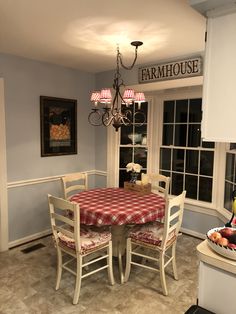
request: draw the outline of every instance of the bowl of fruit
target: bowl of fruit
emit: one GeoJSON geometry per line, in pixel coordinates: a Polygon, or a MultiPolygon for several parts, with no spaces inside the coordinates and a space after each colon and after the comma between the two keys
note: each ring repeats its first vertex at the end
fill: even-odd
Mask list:
{"type": "Polygon", "coordinates": [[[230,259],[236,260],[236,230],[235,228],[227,227],[221,227],[219,228],[214,228],[208,231],[207,234],[207,240],[210,247],[217,253],[221,255],[230,259]]]}

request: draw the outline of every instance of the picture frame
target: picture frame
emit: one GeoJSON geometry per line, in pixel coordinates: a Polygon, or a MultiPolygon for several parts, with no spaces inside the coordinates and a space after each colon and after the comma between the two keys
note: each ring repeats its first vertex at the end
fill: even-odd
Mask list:
{"type": "Polygon", "coordinates": [[[64,155],[77,154],[77,100],[73,99],[69,99],[46,96],[40,96],[40,123],[41,145],[41,157],[54,156],[64,155]]]}

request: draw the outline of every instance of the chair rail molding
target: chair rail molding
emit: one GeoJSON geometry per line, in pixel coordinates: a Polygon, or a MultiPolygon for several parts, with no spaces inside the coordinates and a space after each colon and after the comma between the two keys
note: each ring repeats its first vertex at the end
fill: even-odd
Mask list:
{"type": "MultiPolygon", "coordinates": [[[[60,175],[45,177],[31,179],[27,179],[18,181],[9,182],[7,185],[7,187],[8,189],[15,188],[23,186],[39,184],[51,182],[56,181],[58,181],[63,177],[70,174],[63,174],[61,175],[60,175]]],[[[106,171],[98,170],[89,170],[87,171],[80,171],[88,174],[88,176],[92,175],[107,176],[107,172],[106,171]]]]}

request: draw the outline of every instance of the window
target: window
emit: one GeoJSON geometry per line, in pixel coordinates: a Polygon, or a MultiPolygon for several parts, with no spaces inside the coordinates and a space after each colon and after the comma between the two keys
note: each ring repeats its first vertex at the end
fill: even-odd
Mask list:
{"type": "MultiPolygon", "coordinates": [[[[130,180],[130,173],[126,171],[126,165],[130,162],[140,163],[143,167],[143,172],[159,172],[171,177],[170,194],[176,195],[186,188],[187,194],[186,208],[198,211],[215,209],[219,210],[228,217],[227,214],[232,211],[231,193],[236,187],[236,144],[231,144],[227,150],[226,143],[205,142],[201,140],[202,101],[201,96],[202,92],[201,87],[186,88],[152,92],[147,95],[148,99],[148,103],[143,104],[142,108],[146,113],[148,117],[148,122],[139,127],[133,116],[133,122],[130,126],[120,128],[119,134],[115,133],[112,127],[108,134],[108,186],[118,186],[123,187],[123,183],[130,180]],[[199,207],[192,207],[197,204],[199,207]],[[227,210],[223,210],[224,206],[227,210]]],[[[134,115],[137,108],[132,108],[134,115]]]]}
{"type": "Polygon", "coordinates": [[[164,101],[163,114],[163,119],[162,140],[160,150],[160,173],[171,177],[171,182],[170,193],[174,195],[180,194],[186,188],[188,198],[208,202],[212,202],[213,171],[215,144],[211,142],[202,142],[201,135],[202,102],[201,98],[195,98],[193,99],[169,100],[164,101]]]}
{"type": "MultiPolygon", "coordinates": [[[[128,126],[122,126],[120,135],[119,156],[119,186],[122,187],[124,186],[124,181],[130,181],[130,173],[127,173],[126,169],[126,165],[130,162],[139,163],[143,167],[142,172],[146,172],[147,166],[147,156],[148,152],[147,141],[147,120],[144,124],[140,125],[139,116],[137,113],[138,105],[136,104],[131,107],[132,111],[132,124],[128,126]]],[[[148,118],[148,103],[146,102],[141,104],[141,109],[145,114],[148,118]]],[[[140,180],[142,174],[140,174],[138,179],[140,180]]]]}
{"type": "Polygon", "coordinates": [[[232,193],[236,188],[236,143],[231,143],[228,148],[227,152],[226,153],[226,160],[225,179],[224,199],[224,206],[227,210],[232,211],[232,193]]]}

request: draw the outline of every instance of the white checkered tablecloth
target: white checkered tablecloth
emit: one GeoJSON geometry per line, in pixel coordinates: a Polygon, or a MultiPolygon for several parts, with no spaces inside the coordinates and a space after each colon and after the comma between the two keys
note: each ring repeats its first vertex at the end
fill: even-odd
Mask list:
{"type": "Polygon", "coordinates": [[[100,189],[94,189],[82,192],[72,196],[70,200],[79,203],[80,207],[80,223],[88,225],[112,225],[135,224],[141,224],[163,218],[164,214],[165,204],[164,198],[153,193],[141,196],[134,193],[134,192],[125,190],[121,188],[104,188],[100,189]]]}

